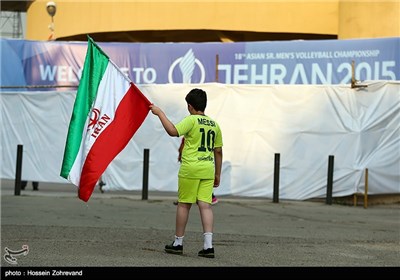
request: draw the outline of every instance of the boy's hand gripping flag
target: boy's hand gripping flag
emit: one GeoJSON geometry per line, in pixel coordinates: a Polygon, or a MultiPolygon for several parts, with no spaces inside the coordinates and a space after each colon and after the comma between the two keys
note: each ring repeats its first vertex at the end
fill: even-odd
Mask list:
{"type": "Polygon", "coordinates": [[[76,97],[70,122],[62,166],[61,175],[79,188],[78,193],[81,200],[88,201],[100,177],[110,163],[124,148],[141,125],[148,114],[150,102],[129,79],[109,58],[92,39],[88,36],[88,46],[82,74],[76,97]]]}

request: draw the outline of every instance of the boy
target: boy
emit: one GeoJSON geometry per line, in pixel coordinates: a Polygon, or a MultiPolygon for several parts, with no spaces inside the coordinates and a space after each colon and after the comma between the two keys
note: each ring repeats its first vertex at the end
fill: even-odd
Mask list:
{"type": "Polygon", "coordinates": [[[178,123],[174,125],[160,108],[154,105],[150,105],[150,109],[154,115],[158,116],[164,128],[169,135],[178,137],[183,136],[185,140],[182,155],[182,160],[178,176],[178,202],[176,217],[175,239],[173,243],[165,246],[165,252],[173,254],[183,254],[183,241],[185,230],[188,220],[191,207],[193,203],[197,203],[200,213],[203,230],[203,234],[204,240],[203,249],[199,251],[198,256],[209,258],[214,258],[214,248],[212,244],[213,226],[213,212],[211,207],[213,188],[219,187],[222,163],[222,134],[218,123],[204,114],[207,103],[207,97],[206,92],[200,89],[192,89],[185,98],[190,115],[186,117],[178,123]]]}

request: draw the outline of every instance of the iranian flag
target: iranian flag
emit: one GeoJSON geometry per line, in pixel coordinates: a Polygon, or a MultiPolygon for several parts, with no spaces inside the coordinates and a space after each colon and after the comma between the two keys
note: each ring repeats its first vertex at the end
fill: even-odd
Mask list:
{"type": "Polygon", "coordinates": [[[78,195],[81,200],[88,201],[100,177],[113,159],[123,150],[145,119],[149,111],[150,102],[119,68],[118,68],[92,39],[88,36],[88,46],[82,74],[74,105],[68,132],[61,171],[60,175],[78,187],[78,195]]]}

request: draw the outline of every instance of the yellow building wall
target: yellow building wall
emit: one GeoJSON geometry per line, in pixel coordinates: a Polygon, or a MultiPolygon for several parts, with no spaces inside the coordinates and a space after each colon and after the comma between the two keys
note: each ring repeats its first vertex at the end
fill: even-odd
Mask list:
{"type": "Polygon", "coordinates": [[[400,36],[400,1],[341,1],[339,7],[339,30],[338,39],[361,38],[395,37],[400,36]]]}
{"type": "MultiPolygon", "coordinates": [[[[288,33],[320,34],[335,35],[342,39],[349,38],[370,38],[396,36],[400,36],[399,23],[399,1],[381,1],[377,2],[357,1],[305,1],[293,0],[289,2],[285,1],[256,1],[252,2],[242,1],[177,1],[172,2],[156,0],[151,1],[105,1],[101,0],[91,1],[62,0],[56,1],[57,11],[54,17],[55,37],[60,38],[83,34],[103,32],[169,30],[213,30],[288,33]]],[[[46,10],[47,1],[37,0],[29,8],[27,14],[27,27],[26,38],[32,40],[47,40],[50,34],[49,26],[51,19],[46,10]]]]}

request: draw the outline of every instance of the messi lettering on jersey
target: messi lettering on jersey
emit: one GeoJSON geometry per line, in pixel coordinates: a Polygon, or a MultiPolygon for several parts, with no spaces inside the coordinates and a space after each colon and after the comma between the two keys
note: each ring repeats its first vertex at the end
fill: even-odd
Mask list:
{"type": "Polygon", "coordinates": [[[199,118],[198,120],[198,124],[200,125],[204,125],[214,127],[216,126],[215,122],[211,120],[204,118],[199,118]]]}

